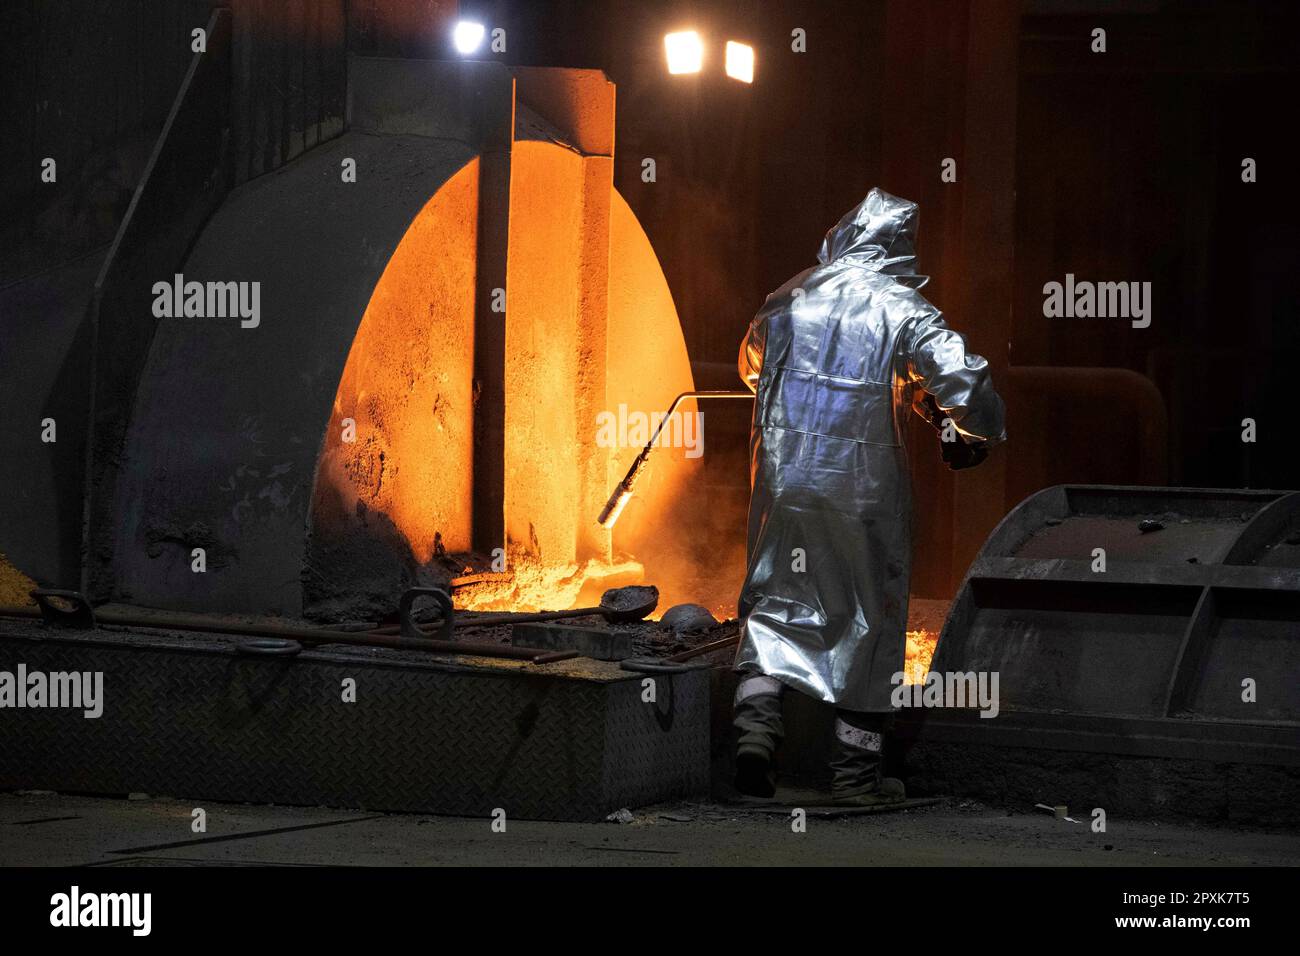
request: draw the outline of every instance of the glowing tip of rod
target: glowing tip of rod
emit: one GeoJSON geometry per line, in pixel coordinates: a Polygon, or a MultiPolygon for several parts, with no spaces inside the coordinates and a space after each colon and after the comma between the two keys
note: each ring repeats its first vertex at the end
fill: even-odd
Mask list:
{"type": "Polygon", "coordinates": [[[621,487],[607,502],[598,519],[598,524],[607,530],[612,528],[618,519],[632,495],[632,490],[621,487]]]}

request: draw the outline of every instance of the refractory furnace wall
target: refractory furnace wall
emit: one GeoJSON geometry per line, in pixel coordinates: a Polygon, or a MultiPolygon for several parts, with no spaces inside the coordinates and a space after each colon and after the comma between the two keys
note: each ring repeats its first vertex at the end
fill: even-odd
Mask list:
{"type": "MultiPolygon", "coordinates": [[[[597,71],[510,69],[495,63],[353,58],[349,61],[347,132],[215,199],[190,248],[160,275],[124,273],[121,283],[143,283],[142,302],[154,281],[257,287],[258,321],[243,325],[238,317],[155,313],[135,340],[140,369],[106,348],[100,365],[121,364],[121,443],[106,439],[96,458],[113,480],[59,491],[61,511],[80,516],[85,494],[98,518],[85,550],[96,583],[93,597],[166,609],[334,618],[391,611],[403,590],[415,583],[442,583],[505,546],[519,583],[487,598],[515,608],[572,606],[581,591],[619,573],[658,583],[666,600],[685,600],[655,557],[664,520],[683,520],[674,503],[688,463],[679,448],[657,449],[623,525],[612,536],[595,523],[600,506],[638,449],[630,435],[613,444],[597,440],[598,416],[624,406],[653,418],[693,384],[681,328],[654,251],[612,184],[613,86],[597,71]]],[[[29,567],[31,560],[0,543],[15,570],[43,585],[78,586],[29,567]]]]}
{"type": "Polygon", "coordinates": [[[469,550],[472,514],[474,293],[479,163],[474,159],[457,172],[420,211],[389,261],[367,307],[342,375],[325,436],[313,494],[312,533],[307,555],[309,602],[319,611],[334,603],[376,602],[379,607],[390,605],[394,594],[413,583],[410,570],[429,563],[437,552],[469,550]]]}
{"type": "MultiPolygon", "coordinates": [[[[160,318],[137,392],[116,496],[114,550],[103,558],[113,567],[117,599],[160,608],[297,615],[304,609],[304,581],[342,588],[349,582],[304,562],[314,481],[347,361],[372,297],[400,245],[432,199],[475,155],[465,143],[414,136],[374,136],[351,132],[232,192],[204,229],[183,267],[186,281],[259,281],[262,320],[256,328],[242,328],[237,320],[160,318]],[[368,174],[343,182],[339,168],[346,157],[368,174]],[[207,570],[193,574],[190,561],[193,547],[206,549],[207,570]]],[[[407,276],[430,289],[452,283],[455,261],[407,276]]],[[[413,336],[411,348],[433,347],[435,331],[413,336]]]]}
{"type": "Polygon", "coordinates": [[[583,156],[548,143],[526,141],[515,144],[512,160],[511,202],[506,327],[506,533],[511,545],[524,549],[531,559],[567,566],[576,560],[577,522],[592,519],[579,513],[578,429],[589,425],[575,421],[579,382],[577,361],[581,340],[579,294],[584,279],[580,255],[583,219],[583,156]]]}

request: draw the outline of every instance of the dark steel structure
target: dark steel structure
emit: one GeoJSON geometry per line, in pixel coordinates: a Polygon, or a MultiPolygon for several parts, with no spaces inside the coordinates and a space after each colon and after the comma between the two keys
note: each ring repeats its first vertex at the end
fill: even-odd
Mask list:
{"type": "Polygon", "coordinates": [[[624,670],[617,663],[583,660],[541,664],[478,657],[434,658],[427,652],[328,647],[286,656],[240,654],[245,638],[150,631],[53,630],[32,622],[5,621],[0,627],[0,660],[23,662],[30,672],[102,671],[105,709],[98,719],[85,719],[78,709],[27,708],[10,711],[0,725],[0,790],[40,789],[101,794],[145,792],[223,801],[342,807],[488,817],[499,807],[512,819],[599,820],[612,811],[702,792],[708,780],[708,676],[704,669],[656,675],[656,702],[644,703],[643,674],[624,670]],[[355,681],[354,703],[342,695],[346,678],[355,681]]]}
{"type": "MultiPolygon", "coordinates": [[[[1088,753],[1176,762],[1165,787],[1174,792],[1201,772],[1224,782],[1245,766],[1264,771],[1269,783],[1256,794],[1246,782],[1228,798],[1240,805],[1262,798],[1293,807],[1300,792],[1300,494],[1271,491],[1057,485],[1032,496],[1011,512],[992,534],[965,578],[942,633],[931,669],[940,672],[998,672],[999,714],[990,720],[971,710],[906,711],[899,725],[916,758],[939,756],[926,772],[951,783],[953,774],[991,777],[1008,772],[1002,756],[1020,763],[1030,751],[1052,751],[1084,765],[1088,753]],[[979,748],[984,765],[977,771],[951,762],[961,748],[979,748]]],[[[1097,780],[1097,790],[1123,786],[1123,761],[1118,761],[1109,784],[1097,780]]]]}

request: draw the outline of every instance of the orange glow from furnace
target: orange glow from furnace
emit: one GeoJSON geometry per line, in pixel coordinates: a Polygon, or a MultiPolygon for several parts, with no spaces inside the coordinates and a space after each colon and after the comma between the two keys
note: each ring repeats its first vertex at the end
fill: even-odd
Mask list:
{"type": "Polygon", "coordinates": [[[930,669],[938,638],[936,633],[922,629],[906,631],[905,672],[905,685],[923,684],[930,669]]]}
{"type": "Polygon", "coordinates": [[[396,532],[419,564],[430,561],[438,540],[448,552],[468,548],[471,528],[474,285],[479,163],[475,158],[451,177],[418,213],[389,260],[365,310],[340,379],[318,469],[317,486],[337,498],[337,509],[353,523],[366,522],[396,532]]]}
{"type": "MultiPolygon", "coordinates": [[[[702,460],[681,447],[657,447],[616,529],[600,528],[595,517],[642,446],[632,441],[610,448],[598,442],[598,414],[624,406],[653,416],[665,412],[676,394],[694,389],[689,357],[672,297],[650,241],[621,195],[612,190],[608,207],[587,200],[592,160],[549,142],[520,140],[512,150],[504,418],[504,516],[507,577],[457,591],[458,608],[487,611],[562,610],[596,605],[605,589],[637,584],[655,584],[661,593],[655,619],[676,603],[702,603],[721,619],[735,616],[734,596],[744,572],[744,514],[721,532],[728,540],[699,544],[711,508],[702,482],[702,460]]],[[[340,380],[318,472],[317,496],[328,503],[343,547],[380,538],[419,565],[435,564],[439,573],[472,547],[475,292],[478,161],[474,159],[440,188],[408,229],[372,294],[340,380]]],[[[698,411],[693,400],[678,407],[683,417],[698,411]]]]}

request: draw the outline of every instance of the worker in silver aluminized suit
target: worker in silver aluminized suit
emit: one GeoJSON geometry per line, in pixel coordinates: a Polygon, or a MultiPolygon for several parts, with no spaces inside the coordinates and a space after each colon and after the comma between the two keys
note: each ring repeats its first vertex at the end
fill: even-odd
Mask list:
{"type": "Polygon", "coordinates": [[[788,687],[836,707],[832,797],[839,803],[869,806],[902,802],[903,783],[881,775],[884,721],[891,709],[892,676],[904,669],[911,549],[911,489],[903,438],[906,412],[912,407],[940,428],[943,457],[953,469],[982,462],[989,447],[1005,439],[1003,402],[993,388],[986,359],[967,351],[963,337],[948,327],[937,309],[916,291],[928,278],[915,273],[916,204],[874,189],[825,236],[816,265],[791,279],[769,297],[750,325],[739,354],[740,375],[757,394],[750,441],[752,493],[748,524],[748,570],[739,602],[742,636],[735,663],[740,675],[733,720],[739,732],[736,787],[750,796],[772,796],[771,759],[782,737],[781,695],[788,687]]]}

